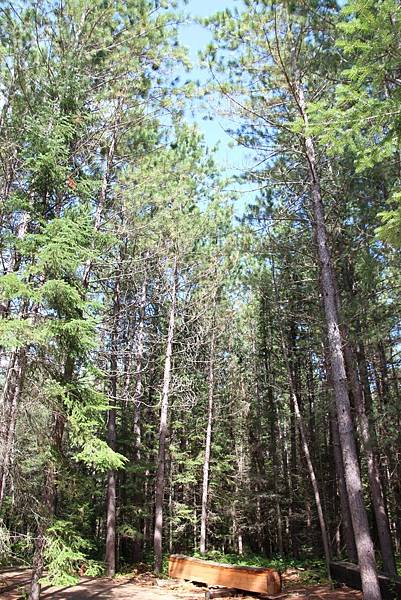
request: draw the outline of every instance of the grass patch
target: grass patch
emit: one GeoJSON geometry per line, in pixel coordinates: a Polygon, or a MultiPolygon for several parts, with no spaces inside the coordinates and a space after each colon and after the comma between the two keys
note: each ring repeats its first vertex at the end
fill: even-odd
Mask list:
{"type": "Polygon", "coordinates": [[[311,583],[322,583],[327,581],[327,577],[325,563],[322,559],[306,557],[303,559],[297,559],[286,557],[279,557],[267,558],[263,556],[255,554],[240,555],[227,553],[227,554],[220,551],[210,551],[203,555],[196,553],[193,554],[194,557],[239,566],[262,567],[272,568],[282,573],[292,568],[299,571],[299,577],[301,582],[306,584],[311,583]]]}

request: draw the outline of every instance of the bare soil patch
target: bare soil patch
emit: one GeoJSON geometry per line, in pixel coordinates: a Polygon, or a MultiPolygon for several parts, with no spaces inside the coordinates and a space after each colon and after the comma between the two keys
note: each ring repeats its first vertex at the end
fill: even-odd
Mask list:
{"type": "MultiPolygon", "coordinates": [[[[77,585],[60,588],[49,587],[43,589],[42,600],[187,600],[204,600],[204,589],[189,583],[184,583],[179,581],[158,579],[151,574],[144,573],[140,575],[133,575],[114,579],[82,577],[77,585]]],[[[274,598],[278,600],[361,600],[363,595],[359,592],[345,587],[333,589],[323,585],[302,585],[295,576],[283,574],[284,591],[274,598]]],[[[19,600],[27,588],[30,574],[29,570],[10,570],[0,573],[0,592],[1,600],[19,600]]],[[[256,596],[244,596],[242,600],[255,600],[256,596]]]]}

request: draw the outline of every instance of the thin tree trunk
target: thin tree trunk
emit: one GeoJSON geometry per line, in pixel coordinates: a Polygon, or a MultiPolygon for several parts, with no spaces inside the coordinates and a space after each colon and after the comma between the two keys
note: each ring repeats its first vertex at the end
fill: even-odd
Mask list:
{"type": "Polygon", "coordinates": [[[147,279],[145,278],[142,286],[140,303],[138,333],[136,356],[135,381],[134,410],[134,421],[133,425],[134,441],[134,451],[136,460],[140,460],[141,434],[141,408],[143,388],[143,367],[145,332],[145,320],[147,289],[147,279]]]}
{"type": "MultiPolygon", "coordinates": [[[[268,404],[270,429],[269,434],[269,454],[271,458],[272,468],[272,473],[278,473],[279,471],[277,446],[280,447],[277,443],[277,436],[280,440],[277,429],[277,409],[274,396],[274,373],[272,373],[272,363],[271,358],[273,351],[272,346],[273,332],[272,334],[271,311],[267,300],[268,296],[266,291],[262,290],[260,321],[261,325],[262,347],[262,352],[267,400],[268,404]],[[270,324],[269,331],[266,323],[268,315],[270,324]]],[[[284,555],[283,544],[283,531],[282,516],[280,502],[280,495],[278,492],[278,481],[276,477],[273,477],[272,486],[272,494],[276,497],[275,510],[277,522],[277,549],[280,556],[284,555]]],[[[254,377],[258,384],[259,378],[259,374],[255,373],[254,377]]],[[[258,406],[260,403],[260,394],[258,394],[258,406]]],[[[258,488],[258,493],[260,496],[260,491],[258,488]]]]}
{"type": "Polygon", "coordinates": [[[162,545],[163,523],[163,509],[165,482],[165,465],[166,443],[168,424],[168,414],[170,390],[172,362],[174,333],[175,332],[177,285],[177,259],[175,256],[173,266],[171,300],[165,359],[162,396],[159,432],[159,443],[156,478],[155,493],[155,516],[154,539],[154,568],[156,573],[160,573],[162,565],[162,545]]]}
{"type": "MultiPolygon", "coordinates": [[[[282,332],[282,345],[286,363],[291,396],[298,428],[300,433],[302,449],[304,454],[313,491],[321,533],[325,559],[327,575],[331,579],[330,568],[330,543],[323,511],[318,483],[316,477],[314,468],[311,457],[304,423],[300,408],[296,383],[294,369],[290,361],[289,353],[284,340],[284,336],[282,332]]],[[[291,328],[292,338],[291,340],[293,352],[295,348],[295,330],[291,328]]]]}
{"type": "Polygon", "coordinates": [[[14,449],[19,400],[21,395],[26,364],[27,361],[26,348],[18,348],[13,354],[8,368],[6,381],[3,396],[3,407],[4,412],[3,417],[1,446],[2,446],[0,461],[0,507],[3,502],[7,479],[14,449]]]}
{"type": "Polygon", "coordinates": [[[202,502],[200,540],[200,553],[204,554],[206,551],[207,521],[208,505],[209,475],[212,437],[213,412],[214,396],[214,366],[215,344],[215,337],[214,320],[213,318],[210,345],[208,383],[208,416],[205,446],[205,453],[203,469],[202,498],[202,502]]]}
{"type": "Polygon", "coordinates": [[[311,458],[306,435],[304,423],[300,410],[297,395],[292,387],[294,407],[300,433],[302,445],[314,494],[315,502],[321,531],[323,547],[325,555],[326,567],[327,573],[330,579],[330,548],[328,535],[321,502],[320,494],[315,472],[311,458]]]}
{"type": "MultiPolygon", "coordinates": [[[[120,111],[122,103],[122,99],[119,99],[114,118],[114,122],[112,128],[112,135],[106,159],[106,163],[103,175],[98,198],[98,203],[96,209],[94,225],[94,229],[96,232],[100,230],[102,219],[106,206],[107,194],[112,172],[117,144],[117,137],[118,127],[120,120],[120,111]]],[[[84,288],[88,288],[93,262],[90,258],[86,263],[83,276],[83,284],[84,288]]]]}
{"type": "MultiPolygon", "coordinates": [[[[133,458],[138,464],[141,458],[142,433],[141,420],[143,397],[143,377],[145,346],[145,329],[147,290],[148,283],[146,274],[142,286],[139,307],[139,321],[136,333],[135,374],[134,408],[133,425],[133,458]]],[[[138,472],[134,477],[134,492],[132,500],[134,506],[139,507],[143,502],[143,476],[138,472]]],[[[142,558],[143,541],[138,535],[133,542],[133,558],[134,562],[139,562],[142,558]]],[[[140,531],[143,520],[139,515],[134,524],[135,530],[140,531]]],[[[138,513],[135,507],[135,512],[138,513]]]]}
{"type": "MultiPolygon", "coordinates": [[[[113,320],[111,336],[110,380],[110,387],[111,397],[109,400],[110,407],[108,411],[107,430],[107,438],[109,447],[114,451],[116,450],[116,403],[117,399],[118,339],[119,292],[119,281],[117,280],[114,292],[113,307],[113,320]]],[[[106,572],[107,577],[114,577],[116,570],[116,518],[117,502],[116,498],[117,486],[117,475],[115,469],[108,470],[107,485],[107,505],[106,528],[105,556],[106,572]]]]}
{"type": "MultiPolygon", "coordinates": [[[[328,240],[319,178],[316,166],[315,148],[312,138],[306,135],[304,142],[305,153],[308,164],[309,176],[312,195],[312,204],[315,223],[315,230],[321,274],[321,285],[328,336],[329,351],[337,412],[340,442],[342,451],[346,483],[357,550],[364,596],[364,600],[381,600],[381,593],[377,573],[373,544],[370,532],[366,510],[364,504],[361,478],[357,456],[355,437],[350,404],[340,330],[338,309],[339,303],[334,272],[328,245],[328,240]]],[[[292,84],[297,103],[307,132],[309,126],[302,85],[292,84]]]]}
{"type": "MultiPolygon", "coordinates": [[[[14,349],[9,359],[6,378],[2,395],[2,404],[3,408],[2,421],[0,429],[0,507],[2,504],[4,497],[7,478],[15,443],[15,436],[18,413],[18,407],[22,389],[27,360],[27,349],[23,347],[14,349]]],[[[16,248],[11,254],[7,265],[5,266],[4,273],[10,273],[18,270],[20,261],[20,256],[16,248]]],[[[25,236],[28,230],[29,220],[29,213],[24,211],[21,221],[17,228],[17,239],[22,240],[25,236]]],[[[0,317],[6,318],[10,310],[10,301],[4,304],[0,304],[0,317]]],[[[21,316],[22,320],[26,315],[28,308],[28,301],[22,303],[21,316]]]]}

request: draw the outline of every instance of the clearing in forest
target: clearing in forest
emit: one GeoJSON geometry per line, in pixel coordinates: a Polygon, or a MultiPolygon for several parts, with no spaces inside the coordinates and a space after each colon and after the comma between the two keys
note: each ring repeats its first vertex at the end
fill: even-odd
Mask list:
{"type": "MultiPolygon", "coordinates": [[[[205,589],[191,584],[173,580],[159,580],[148,573],[137,577],[128,576],[114,579],[83,577],[77,585],[57,588],[44,588],[41,596],[43,600],[135,600],[203,600],[205,596],[205,589]]],[[[278,600],[362,600],[362,593],[343,587],[339,589],[330,590],[328,586],[322,585],[303,585],[294,580],[293,576],[286,577],[284,573],[285,590],[274,598],[278,600]]],[[[29,571],[10,570],[1,574],[0,585],[1,600],[18,600],[22,598],[30,576],[29,571]]],[[[264,596],[251,595],[242,596],[242,600],[254,600],[264,596]]]]}

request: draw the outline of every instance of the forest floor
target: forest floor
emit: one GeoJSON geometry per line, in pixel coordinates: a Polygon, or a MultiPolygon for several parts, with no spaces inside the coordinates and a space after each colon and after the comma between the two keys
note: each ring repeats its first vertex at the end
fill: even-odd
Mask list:
{"type": "MultiPolygon", "coordinates": [[[[59,588],[49,587],[43,587],[42,598],[48,600],[179,600],[203,600],[205,588],[173,580],[156,579],[153,575],[147,573],[138,576],[130,575],[113,579],[83,577],[77,585],[59,588]]],[[[302,585],[293,570],[289,573],[283,575],[284,590],[280,595],[276,596],[277,600],[362,600],[362,593],[344,587],[332,590],[327,585],[302,585]]],[[[0,573],[0,595],[2,600],[16,600],[24,598],[30,574],[29,570],[7,570],[0,573]]],[[[243,596],[241,600],[255,600],[256,596],[243,596]]]]}

